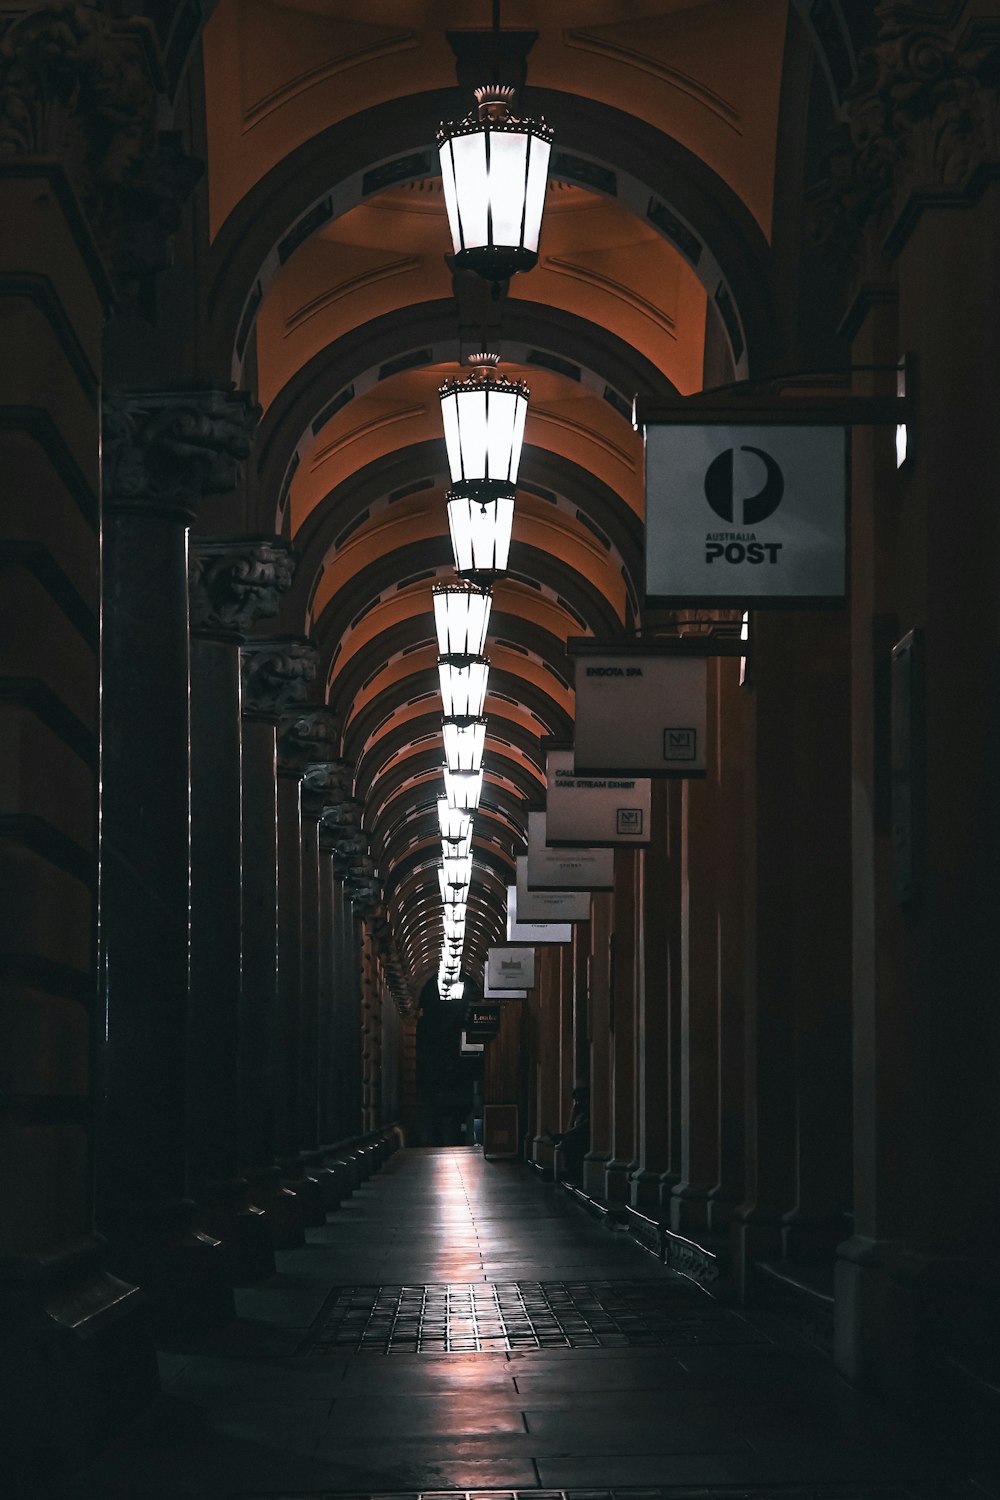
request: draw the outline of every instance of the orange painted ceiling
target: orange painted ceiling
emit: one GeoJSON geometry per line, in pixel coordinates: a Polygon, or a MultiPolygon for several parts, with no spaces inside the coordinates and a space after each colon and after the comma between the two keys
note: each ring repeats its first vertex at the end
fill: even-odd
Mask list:
{"type": "Polygon", "coordinates": [[[787,0],[504,0],[504,31],[537,32],[528,54],[525,107],[542,95],[556,138],[537,268],[512,280],[504,298],[472,300],[452,278],[448,229],[427,110],[468,111],[447,32],[481,32],[489,24],[488,0],[280,0],[221,0],[205,28],[203,45],[211,229],[219,259],[210,333],[264,408],[257,449],[259,526],[288,535],[301,557],[281,625],[317,641],[328,700],[340,713],[390,918],[416,985],[436,970],[439,946],[436,817],[441,757],[431,586],[453,575],[444,499],[447,483],[438,389],[482,335],[531,390],[508,576],[494,587],[485,794],[475,826],[477,850],[465,968],[474,973],[501,927],[504,890],[524,841],[527,805],[544,795],[542,738],[571,730],[574,701],[566,638],[611,635],[638,623],[644,498],[641,441],[630,425],[630,402],[637,390],[690,393],[702,388],[707,329],[724,330],[734,371],[747,358],[720,225],[741,215],[764,244],[769,236],[787,0]],[[710,225],[652,192],[659,142],[702,183],[705,201],[723,205],[710,225]],[[643,143],[643,160],[610,159],[630,132],[643,143]]]}

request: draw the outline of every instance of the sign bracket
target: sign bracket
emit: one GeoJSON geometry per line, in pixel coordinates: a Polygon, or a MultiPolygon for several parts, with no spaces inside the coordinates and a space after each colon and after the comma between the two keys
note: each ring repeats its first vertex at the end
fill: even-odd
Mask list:
{"type": "Polygon", "coordinates": [[[826,374],[818,372],[782,376],[766,382],[741,382],[700,392],[671,401],[635,399],[633,426],[638,430],[651,425],[788,425],[881,426],[912,425],[914,412],[914,356],[908,353],[901,363],[852,365],[847,371],[826,374]],[[820,384],[836,386],[855,373],[883,373],[898,381],[904,394],[878,395],[832,392],[812,389],[820,384]]]}

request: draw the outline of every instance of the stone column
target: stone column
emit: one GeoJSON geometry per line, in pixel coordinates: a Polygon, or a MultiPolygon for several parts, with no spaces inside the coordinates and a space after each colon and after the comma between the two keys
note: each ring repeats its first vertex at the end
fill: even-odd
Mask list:
{"type": "Polygon", "coordinates": [[[262,538],[226,540],[199,538],[192,541],[190,564],[191,626],[191,967],[188,1031],[188,1144],[190,1181],[201,1224],[224,1241],[236,1277],[243,1279],[269,1274],[274,1264],[263,1210],[248,1201],[248,1185],[240,1173],[241,1161],[239,1064],[242,960],[242,881],[240,645],[251,622],[277,612],[279,597],[292,581],[292,554],[285,544],[262,538]]]}
{"type": "Polygon", "coordinates": [[[278,989],[278,873],[276,725],[284,712],[305,701],[316,673],[316,652],[311,643],[297,636],[247,640],[242,647],[243,752],[242,757],[243,901],[243,972],[239,1061],[242,1175],[248,1180],[253,1200],[268,1211],[274,1248],[287,1248],[303,1242],[303,1228],[297,1198],[281,1185],[276,1150],[277,1133],[276,1102],[280,1041],[278,989]]]}
{"type": "Polygon", "coordinates": [[[590,1037],[591,1145],[584,1161],[583,1186],[591,1196],[602,1197],[605,1185],[605,1166],[611,1156],[612,1138],[612,1096],[611,1073],[612,1041],[610,1022],[610,985],[613,894],[595,893],[592,898],[592,914],[590,927],[588,1032],[590,1037]]]}
{"type": "Polygon", "coordinates": [[[359,1004],[357,974],[358,957],[356,927],[352,904],[345,886],[348,860],[356,856],[364,846],[361,830],[362,805],[350,798],[325,810],[321,831],[321,849],[326,842],[331,852],[331,876],[333,940],[334,948],[331,976],[331,1007],[328,1019],[330,1035],[329,1111],[327,1128],[320,1131],[321,1146],[330,1147],[357,1134],[360,1128],[360,1111],[356,1101],[360,1075],[359,1004]]]}
{"type": "MultiPolygon", "coordinates": [[[[300,1151],[306,1172],[322,1182],[328,1209],[340,1203],[334,1179],[321,1163],[319,1050],[321,1035],[321,1013],[327,980],[321,971],[323,942],[321,863],[330,864],[329,856],[320,853],[321,828],[324,817],[350,795],[353,774],[345,762],[330,759],[308,763],[302,782],[302,857],[301,880],[302,922],[302,1007],[299,1039],[300,1151]]],[[[331,745],[339,745],[339,720],[328,710],[315,711],[317,737],[331,745]]]]}
{"type": "Polygon", "coordinates": [[[895,473],[892,430],[864,436],[853,452],[857,521],[852,520],[854,1019],[854,1236],[840,1246],[836,1296],[836,1362],[853,1380],[874,1380],[908,1401],[934,1387],[938,1367],[963,1369],[963,1403],[975,1402],[983,1329],[996,1319],[995,1247],[1000,1219],[1000,1189],[990,1168],[1000,1136],[1000,1009],[997,1002],[998,762],[996,581],[1000,444],[994,394],[1000,374],[998,259],[1000,252],[1000,102],[995,84],[1000,53],[993,8],[969,2],[938,18],[895,5],[880,7],[878,37],[848,110],[836,210],[841,226],[865,232],[859,269],[863,278],[850,320],[857,362],[893,362],[912,352],[914,412],[905,467],[895,473]],[[883,307],[869,293],[872,265],[882,271],[883,307]],[[910,649],[892,664],[892,646],[913,631],[910,649]],[[898,294],[898,327],[892,328],[892,293],[898,294]]]}
{"type": "Polygon", "coordinates": [[[548,943],[536,946],[535,1035],[532,1051],[535,1061],[534,1089],[535,1093],[534,1136],[531,1143],[532,1159],[547,1172],[552,1172],[554,1147],[546,1137],[550,1132],[564,1129],[567,1117],[563,1114],[562,1095],[560,1083],[560,945],[548,943]]]}
{"type": "Polygon", "coordinates": [[[683,1061],[681,989],[683,934],[682,914],[683,828],[683,785],[678,780],[666,783],[666,841],[668,867],[665,885],[666,907],[657,909],[657,933],[662,933],[662,946],[665,969],[667,1015],[667,1076],[664,1106],[667,1116],[667,1154],[665,1168],[660,1177],[661,1220],[669,1221],[673,1189],[683,1178],[682,1163],[682,1073],[683,1061]]]}
{"type": "Polygon", "coordinates": [[[652,782],[650,845],[639,852],[637,916],[637,1120],[636,1167],[630,1178],[630,1201],[635,1208],[659,1215],[661,1178],[669,1158],[669,1027],[670,1005],[669,980],[670,927],[668,913],[671,900],[670,867],[668,837],[668,784],[660,779],[652,782]]]}
{"type": "Polygon", "coordinates": [[[629,1197],[628,1180],[636,1164],[636,1012],[638,856],[635,850],[615,849],[614,929],[611,984],[610,1024],[612,1043],[612,1114],[611,1159],[606,1163],[604,1197],[610,1202],[623,1202],[629,1197]]]}
{"type": "Polygon", "coordinates": [[[278,948],[280,1071],[277,1088],[277,1148],[285,1186],[298,1195],[307,1227],[325,1223],[324,1191],[319,1174],[306,1169],[316,1163],[315,1031],[316,997],[316,917],[318,897],[318,835],[311,807],[304,847],[303,832],[302,783],[309,769],[335,757],[338,737],[335,720],[327,708],[315,706],[288,714],[280,725],[278,741],[278,948]],[[314,873],[303,882],[303,849],[314,865],[314,873]],[[310,939],[308,964],[303,946],[307,931],[310,939]],[[305,917],[305,902],[310,901],[310,915],[305,917]],[[308,1163],[302,1152],[312,1152],[308,1163]]]}
{"type": "Polygon", "coordinates": [[[0,456],[2,460],[0,650],[0,1051],[4,1076],[0,1108],[0,1383],[4,1392],[5,1478],[14,1489],[42,1485],[54,1469],[79,1463],[156,1393],[157,1379],[148,1319],[137,1288],[109,1274],[92,1220],[92,1053],[102,1019],[98,973],[100,736],[99,718],[101,463],[99,426],[102,322],[117,297],[111,283],[130,186],[156,147],[156,46],[143,19],[117,19],[96,4],[74,13],[72,27],[54,10],[23,7],[6,11],[0,71],[0,293],[6,354],[0,370],[0,456]],[[92,82],[100,76],[100,110],[92,82]]]}
{"type": "Polygon", "coordinates": [[[222,1255],[214,1272],[211,1237],[189,1233],[194,1205],[188,1194],[185,1145],[187,1000],[189,953],[189,679],[187,529],[202,496],[231,492],[249,447],[254,414],[244,396],[205,389],[109,397],[103,411],[105,516],[103,558],[102,717],[102,922],[103,1021],[97,1059],[100,1080],[96,1147],[95,1212],[97,1225],[112,1243],[114,1266],[143,1283],[159,1326],[199,1324],[233,1316],[233,1298],[222,1255]]]}

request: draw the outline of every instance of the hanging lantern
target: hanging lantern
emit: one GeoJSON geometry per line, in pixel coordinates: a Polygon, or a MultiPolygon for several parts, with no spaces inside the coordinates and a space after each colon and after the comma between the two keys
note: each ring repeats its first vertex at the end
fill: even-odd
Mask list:
{"type": "Polygon", "coordinates": [[[488,591],[468,582],[452,582],[434,586],[432,592],[439,653],[443,657],[461,658],[480,657],[484,654],[492,597],[488,591]]]}
{"type": "Polygon", "coordinates": [[[474,719],[482,716],[488,682],[489,663],[485,658],[477,657],[458,661],[447,659],[440,660],[438,665],[440,688],[445,718],[474,719]]]}
{"type": "Polygon", "coordinates": [[[448,768],[453,771],[476,771],[481,768],[483,759],[486,727],[486,718],[467,720],[457,720],[445,719],[442,726],[445,761],[448,768]]]}
{"type": "Polygon", "coordinates": [[[445,838],[441,839],[442,849],[442,854],[464,858],[471,854],[472,844],[472,823],[470,818],[461,836],[453,840],[445,838]]]}
{"type": "Polygon", "coordinates": [[[447,511],[456,573],[481,582],[489,581],[507,570],[514,511],[514,495],[510,493],[490,497],[482,492],[474,495],[454,488],[447,495],[447,511]]]}
{"type": "Polygon", "coordinates": [[[467,902],[463,901],[462,902],[452,901],[446,899],[443,904],[442,909],[442,915],[444,920],[465,921],[467,913],[467,902]]]}
{"type": "Polygon", "coordinates": [[[498,356],[486,353],[473,355],[470,364],[475,367],[468,377],[448,380],[440,389],[443,423],[452,485],[471,486],[473,491],[491,487],[516,485],[529,393],[527,385],[521,380],[511,381],[497,371],[498,356]]]}
{"type": "Polygon", "coordinates": [[[492,85],[475,89],[476,108],[465,120],[442,124],[437,135],[444,192],[456,263],[494,282],[505,280],[516,272],[529,270],[537,263],[539,238],[553,131],[541,120],[519,119],[510,114],[515,92],[511,87],[492,85]]]}
{"type": "Polygon", "coordinates": [[[446,886],[453,888],[467,887],[470,883],[471,879],[472,857],[470,853],[466,855],[457,855],[445,854],[442,858],[442,867],[444,871],[446,886]]]}
{"type": "Polygon", "coordinates": [[[451,903],[465,905],[469,896],[469,883],[459,887],[449,886],[446,882],[444,870],[439,865],[438,872],[439,893],[443,904],[451,903]]]}
{"type": "Polygon", "coordinates": [[[478,807],[482,791],[483,781],[483,773],[481,769],[476,772],[453,772],[445,767],[444,774],[445,793],[450,806],[473,812],[478,807]]]}
{"type": "Polygon", "coordinates": [[[460,1000],[464,998],[465,986],[464,981],[459,979],[453,982],[450,986],[448,992],[448,998],[452,1000],[460,1000]]]}
{"type": "Polygon", "coordinates": [[[451,807],[446,797],[439,797],[436,802],[441,839],[448,841],[464,841],[467,835],[471,839],[472,827],[472,819],[465,811],[451,807]]]}
{"type": "Polygon", "coordinates": [[[465,920],[450,919],[446,917],[443,920],[443,930],[445,939],[457,942],[464,942],[465,932],[465,920]]]}

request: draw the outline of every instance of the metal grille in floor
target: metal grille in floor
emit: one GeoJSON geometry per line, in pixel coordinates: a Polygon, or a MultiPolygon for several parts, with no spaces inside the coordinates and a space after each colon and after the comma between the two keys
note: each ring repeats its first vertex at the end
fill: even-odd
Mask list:
{"type": "Polygon", "coordinates": [[[677,1284],[642,1281],[578,1281],[540,1282],[513,1281],[493,1283],[441,1283],[426,1285],[349,1286],[334,1288],[307,1338],[304,1352],[318,1356],[353,1351],[383,1353],[498,1353],[551,1348],[572,1348],[762,1344],[770,1341],[742,1317],[677,1284]]]}
{"type": "Polygon", "coordinates": [[[248,1495],[237,1500],[916,1500],[912,1492],[895,1486],[842,1484],[790,1485],[777,1484],[762,1486],[663,1487],[658,1486],[570,1489],[491,1490],[487,1489],[380,1493],[366,1490],[358,1492],[288,1492],[248,1495]]]}

